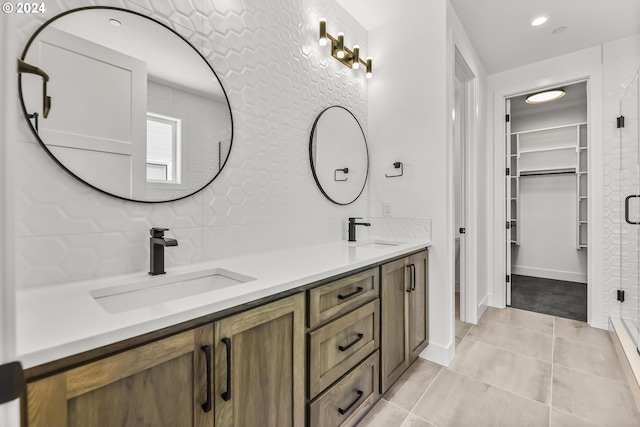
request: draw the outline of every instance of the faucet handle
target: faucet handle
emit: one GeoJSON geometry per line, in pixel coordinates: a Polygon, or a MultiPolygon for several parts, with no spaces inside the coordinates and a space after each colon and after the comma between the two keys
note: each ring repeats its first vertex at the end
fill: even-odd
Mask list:
{"type": "Polygon", "coordinates": [[[170,230],[167,228],[160,228],[154,227],[150,229],[150,233],[151,237],[156,238],[160,238],[164,237],[164,232],[170,230]]]}
{"type": "Polygon", "coordinates": [[[364,218],[361,217],[350,217],[348,218],[349,222],[355,222],[355,220],[362,219],[364,218]]]}

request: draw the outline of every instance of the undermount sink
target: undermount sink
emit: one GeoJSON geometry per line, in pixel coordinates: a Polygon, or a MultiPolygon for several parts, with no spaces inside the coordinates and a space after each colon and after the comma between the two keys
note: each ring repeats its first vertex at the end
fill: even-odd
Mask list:
{"type": "Polygon", "coordinates": [[[198,275],[191,274],[178,277],[161,277],[124,285],[97,289],[90,292],[91,296],[109,313],[115,314],[163,303],[211,291],[218,290],[256,280],[255,278],[222,269],[212,269],[198,275]]]}

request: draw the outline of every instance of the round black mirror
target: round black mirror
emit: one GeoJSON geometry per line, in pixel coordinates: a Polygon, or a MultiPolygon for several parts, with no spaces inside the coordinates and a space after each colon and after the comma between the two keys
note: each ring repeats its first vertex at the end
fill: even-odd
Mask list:
{"type": "Polygon", "coordinates": [[[233,134],[232,114],[227,96],[217,76],[205,58],[184,38],[165,25],[137,13],[112,7],[89,7],[69,11],[55,17],[39,28],[29,40],[21,57],[19,86],[24,113],[37,139],[54,160],[77,179],[102,192],[123,199],[141,202],[163,202],[181,199],[200,191],[214,180],[226,163],[231,149],[233,134]]]}

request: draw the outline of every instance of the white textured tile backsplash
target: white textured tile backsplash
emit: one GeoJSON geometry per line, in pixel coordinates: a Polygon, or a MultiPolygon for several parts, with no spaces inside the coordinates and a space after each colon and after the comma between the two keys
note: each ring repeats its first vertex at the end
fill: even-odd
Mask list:
{"type": "Polygon", "coordinates": [[[343,208],[332,204],[318,190],[309,168],[308,151],[309,133],[315,116],[327,106],[339,104],[350,109],[367,130],[367,88],[363,73],[348,69],[329,57],[328,48],[321,49],[317,42],[317,18],[327,17],[330,32],[345,31],[348,44],[360,44],[366,52],[367,32],[333,0],[178,0],[92,1],[63,0],[48,3],[45,15],[17,16],[19,51],[23,49],[29,37],[44,21],[65,10],[93,5],[122,7],[152,17],[174,29],[190,41],[211,63],[227,92],[233,113],[234,139],[228,164],[217,179],[203,191],[191,197],[171,203],[147,204],[122,201],[99,193],[78,182],[55,164],[35,141],[21,115],[18,120],[16,227],[17,287],[34,287],[140,271],[148,269],[148,231],[153,225],[171,228],[167,235],[177,238],[179,246],[166,249],[167,267],[265,250],[319,243],[346,238],[346,217],[367,214],[367,191],[352,205],[343,208]]]}

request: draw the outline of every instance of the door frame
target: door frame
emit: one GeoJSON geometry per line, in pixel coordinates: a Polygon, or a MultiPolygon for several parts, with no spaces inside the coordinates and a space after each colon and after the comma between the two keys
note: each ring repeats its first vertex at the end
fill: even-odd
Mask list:
{"type": "MultiPolygon", "coordinates": [[[[476,149],[475,145],[476,125],[476,116],[475,107],[477,100],[477,78],[461,53],[456,46],[455,51],[454,86],[456,79],[460,81],[462,89],[460,96],[460,116],[461,142],[460,147],[462,160],[461,165],[461,200],[455,200],[455,188],[452,189],[454,196],[454,216],[455,214],[455,204],[460,203],[462,208],[460,227],[466,228],[465,234],[460,236],[460,253],[459,257],[460,269],[460,321],[476,324],[478,319],[477,288],[477,253],[476,249],[477,229],[477,204],[476,199],[477,189],[476,180],[472,178],[476,176],[476,149]]],[[[455,253],[453,253],[454,273],[451,277],[455,277],[455,253]]],[[[454,230],[454,236],[458,234],[458,230],[454,230]]],[[[457,108],[454,114],[458,114],[457,108]]]]}
{"type": "Polygon", "coordinates": [[[502,88],[493,88],[493,169],[488,172],[492,175],[494,200],[491,242],[489,247],[493,247],[494,255],[494,266],[488,277],[493,286],[493,292],[490,299],[490,305],[499,308],[505,308],[506,293],[505,278],[501,277],[506,268],[506,250],[504,238],[504,225],[507,221],[504,206],[506,198],[504,181],[505,145],[505,129],[506,99],[545,89],[583,82],[587,83],[587,113],[589,150],[588,167],[588,195],[589,199],[588,214],[589,221],[588,228],[589,243],[588,254],[587,321],[591,326],[603,329],[607,326],[603,318],[603,265],[602,261],[603,247],[603,165],[601,160],[603,156],[603,140],[602,69],[595,67],[586,72],[582,71],[553,76],[543,76],[536,80],[528,81],[502,88]]]}

